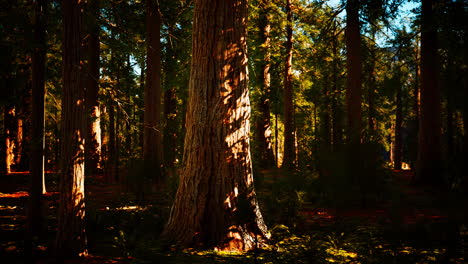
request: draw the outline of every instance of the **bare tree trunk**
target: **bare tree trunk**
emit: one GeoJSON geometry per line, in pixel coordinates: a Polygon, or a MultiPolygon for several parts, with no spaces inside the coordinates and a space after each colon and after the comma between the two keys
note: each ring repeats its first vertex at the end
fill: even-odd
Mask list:
{"type": "Polygon", "coordinates": [[[293,86],[292,63],[292,47],[293,43],[292,12],[292,5],[291,0],[286,0],[287,27],[286,28],[287,35],[286,46],[285,74],[284,83],[284,151],[284,155],[282,167],[288,168],[292,168],[294,166],[295,154],[295,144],[294,146],[295,138],[294,117],[293,94],[293,86]]]}
{"type": "MultiPolygon", "coordinates": [[[[47,3],[46,0],[37,0],[35,4],[34,39],[36,43],[32,58],[32,115],[31,119],[32,123],[30,160],[30,176],[31,180],[28,211],[28,237],[27,242],[32,243],[34,236],[42,237],[44,229],[44,218],[42,204],[43,195],[46,191],[45,187],[44,170],[44,152],[45,146],[44,131],[45,117],[44,119],[45,99],[45,72],[46,54],[45,25],[44,21],[46,14],[47,3]]],[[[31,243],[26,251],[32,251],[31,243]]]]}
{"type": "Polygon", "coordinates": [[[108,183],[112,183],[115,181],[116,165],[116,150],[117,152],[116,145],[116,122],[115,118],[116,114],[116,110],[114,104],[114,100],[112,97],[109,101],[108,109],[109,115],[109,130],[108,153],[108,158],[106,166],[106,180],[108,183]]]}
{"type": "Polygon", "coordinates": [[[359,145],[361,136],[361,89],[362,84],[361,77],[362,67],[361,44],[360,30],[359,11],[359,0],[348,0],[346,9],[347,13],[346,24],[346,31],[345,35],[346,41],[347,63],[347,91],[346,95],[347,115],[347,130],[348,142],[359,145]]]}
{"type": "Polygon", "coordinates": [[[270,28],[271,30],[269,10],[270,1],[268,0],[263,0],[261,3],[261,21],[259,24],[259,28],[262,41],[262,47],[263,59],[261,63],[261,73],[259,76],[262,86],[260,93],[261,95],[257,105],[260,112],[257,118],[256,124],[257,132],[256,131],[257,139],[258,151],[261,165],[267,168],[273,167],[276,164],[271,141],[271,135],[270,104],[271,106],[270,97],[271,90],[270,83],[270,64],[271,60],[270,43],[270,28]]]}
{"type": "Polygon", "coordinates": [[[176,117],[177,113],[177,98],[176,94],[175,87],[171,87],[165,91],[164,96],[164,114],[166,121],[166,125],[164,129],[164,162],[166,168],[173,168],[175,164],[176,155],[177,139],[177,121],[176,117]]]}
{"type": "Polygon", "coordinates": [[[85,226],[84,219],[85,215],[84,190],[84,149],[86,132],[85,89],[86,72],[81,63],[84,61],[82,19],[83,5],[81,0],[68,0],[63,2],[63,27],[64,31],[63,46],[63,82],[62,113],[62,149],[61,153],[62,167],[60,182],[60,191],[57,235],[55,242],[55,255],[60,258],[81,256],[87,253],[85,226]]]}
{"type": "MultiPolygon", "coordinates": [[[[396,117],[394,130],[395,132],[394,150],[393,151],[394,155],[393,156],[394,168],[398,170],[402,169],[401,168],[402,162],[402,137],[401,132],[403,119],[402,112],[402,90],[400,83],[399,83],[397,88],[396,101],[396,117]]],[[[400,75],[402,73],[396,73],[400,75]]]]}
{"type": "Polygon", "coordinates": [[[99,80],[100,76],[99,69],[100,44],[99,37],[99,26],[97,22],[97,18],[99,15],[99,0],[88,0],[87,20],[88,24],[87,30],[89,34],[87,38],[88,64],[88,70],[86,96],[87,125],[88,133],[87,131],[86,150],[86,163],[87,171],[93,173],[99,172],[101,169],[101,130],[100,123],[99,92],[99,80]]]}
{"type": "Polygon", "coordinates": [[[248,90],[246,31],[247,1],[203,0],[196,0],[194,14],[191,73],[190,77],[189,100],[186,118],[186,131],[183,167],[179,186],[167,226],[162,236],[185,245],[198,245],[228,250],[248,250],[256,247],[261,240],[267,236],[267,231],[260,212],[254,191],[249,139],[250,104],[248,90]]]}
{"type": "Polygon", "coordinates": [[[432,0],[422,0],[422,13],[421,17],[422,21],[421,32],[421,98],[419,134],[418,157],[416,173],[415,177],[416,183],[443,186],[443,181],[441,173],[441,117],[440,94],[438,83],[438,75],[437,34],[433,7],[434,5],[432,0]]]}
{"type": "Polygon", "coordinates": [[[160,14],[158,0],[147,0],[147,63],[146,80],[144,100],[145,100],[144,125],[143,159],[151,165],[156,181],[161,181],[162,144],[161,141],[162,134],[161,117],[161,59],[160,36],[161,19],[160,14]]]}
{"type": "Polygon", "coordinates": [[[16,109],[14,104],[7,104],[4,108],[4,142],[5,146],[4,150],[5,154],[4,159],[5,157],[4,163],[5,173],[9,174],[14,164],[14,151],[16,139],[15,131],[17,130],[16,125],[16,109]]]}

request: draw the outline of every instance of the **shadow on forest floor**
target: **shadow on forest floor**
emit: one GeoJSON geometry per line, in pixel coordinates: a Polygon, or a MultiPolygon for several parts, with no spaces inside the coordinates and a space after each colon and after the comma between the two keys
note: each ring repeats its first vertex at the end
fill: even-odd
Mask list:
{"type": "MultiPolygon", "coordinates": [[[[257,191],[263,213],[272,234],[269,246],[260,250],[242,254],[163,247],[158,237],[167,219],[171,201],[170,195],[148,193],[143,200],[138,200],[133,192],[116,184],[104,184],[102,177],[87,178],[86,187],[87,225],[89,257],[66,263],[464,263],[468,256],[468,232],[466,202],[466,195],[435,192],[428,189],[409,187],[410,171],[393,171],[384,192],[378,202],[364,208],[357,206],[352,197],[347,197],[349,206],[330,207],[315,184],[313,174],[304,176],[292,175],[285,176],[280,170],[270,170],[257,173],[257,191]]],[[[22,252],[26,214],[28,173],[15,173],[0,176],[0,263],[23,263],[22,252]]],[[[48,178],[48,193],[45,198],[48,209],[47,225],[48,229],[46,240],[53,241],[55,231],[58,193],[56,175],[50,174],[48,178]]],[[[48,244],[36,243],[37,263],[48,263],[47,254],[48,244]]]]}

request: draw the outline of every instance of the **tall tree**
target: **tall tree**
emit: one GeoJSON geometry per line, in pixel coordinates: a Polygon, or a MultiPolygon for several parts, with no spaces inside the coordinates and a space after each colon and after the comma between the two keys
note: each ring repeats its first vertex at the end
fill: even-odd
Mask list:
{"type": "Polygon", "coordinates": [[[286,0],[286,13],[287,17],[286,36],[286,53],[284,75],[284,95],[283,93],[284,101],[284,154],[282,167],[291,168],[295,160],[295,138],[294,115],[293,90],[292,60],[293,36],[292,0],[286,0]]]}
{"type": "Polygon", "coordinates": [[[348,142],[355,144],[360,143],[361,129],[361,107],[362,79],[361,81],[362,69],[361,42],[360,30],[359,11],[359,0],[347,0],[346,11],[347,15],[346,20],[346,29],[345,33],[346,43],[347,67],[346,101],[347,117],[347,130],[348,142]]]}
{"type": "Polygon", "coordinates": [[[89,0],[86,14],[87,20],[87,46],[88,68],[86,95],[87,126],[86,151],[86,167],[87,171],[94,173],[101,169],[101,136],[99,99],[99,80],[100,76],[99,69],[100,44],[99,37],[99,26],[96,18],[99,16],[99,0],[89,0]]]}
{"type": "Polygon", "coordinates": [[[420,115],[419,132],[418,155],[415,179],[416,182],[421,184],[430,183],[435,184],[442,183],[441,170],[441,117],[440,94],[438,83],[438,76],[437,31],[434,12],[435,4],[433,0],[422,0],[421,19],[421,62],[420,115]]]}
{"type": "Polygon", "coordinates": [[[270,34],[271,26],[270,22],[271,18],[270,11],[270,0],[262,0],[261,5],[259,22],[258,27],[259,25],[260,38],[262,42],[261,46],[261,50],[263,58],[260,63],[261,65],[261,72],[259,75],[261,85],[260,98],[258,101],[258,108],[260,112],[256,121],[256,130],[258,150],[260,159],[260,165],[267,167],[271,167],[276,164],[271,141],[271,135],[270,104],[271,106],[270,97],[271,89],[270,85],[271,81],[270,75],[271,57],[271,43],[270,34]]]}
{"type": "Polygon", "coordinates": [[[35,9],[34,20],[34,37],[35,43],[32,56],[32,118],[31,148],[30,155],[30,175],[31,179],[28,214],[28,230],[29,236],[28,241],[32,240],[32,237],[41,235],[43,222],[42,207],[42,195],[46,192],[45,188],[44,169],[44,150],[45,146],[44,133],[45,82],[46,42],[45,36],[46,30],[45,25],[45,21],[47,3],[46,0],[37,0],[34,5],[35,9]]]}
{"type": "Polygon", "coordinates": [[[161,116],[161,96],[162,92],[161,85],[161,54],[160,33],[161,21],[158,0],[147,0],[147,19],[146,23],[147,31],[147,55],[146,82],[144,94],[144,128],[143,151],[143,159],[156,166],[155,170],[157,179],[160,177],[160,169],[162,157],[162,148],[161,139],[162,135],[161,116]]]}
{"type": "Polygon", "coordinates": [[[189,100],[185,124],[186,128],[184,158],[179,185],[168,223],[163,233],[164,237],[185,245],[200,245],[229,250],[248,250],[256,247],[257,242],[267,237],[267,230],[260,211],[254,191],[249,139],[250,119],[250,103],[248,89],[246,32],[247,0],[195,0],[193,30],[191,72],[189,87],[189,100]]]}
{"type": "Polygon", "coordinates": [[[16,126],[15,128],[16,120],[16,112],[15,105],[9,102],[5,105],[4,110],[4,115],[3,119],[4,123],[3,125],[4,131],[4,155],[3,166],[6,174],[11,173],[12,165],[14,165],[14,151],[16,136],[16,126]]]}
{"type": "Polygon", "coordinates": [[[62,139],[61,154],[62,160],[60,184],[60,204],[58,214],[58,226],[55,244],[55,254],[59,257],[76,257],[87,253],[85,228],[84,219],[85,215],[84,190],[84,149],[86,133],[85,89],[86,73],[84,66],[84,46],[82,13],[84,8],[83,0],[65,0],[62,5],[63,13],[63,80],[62,105],[62,139]]]}

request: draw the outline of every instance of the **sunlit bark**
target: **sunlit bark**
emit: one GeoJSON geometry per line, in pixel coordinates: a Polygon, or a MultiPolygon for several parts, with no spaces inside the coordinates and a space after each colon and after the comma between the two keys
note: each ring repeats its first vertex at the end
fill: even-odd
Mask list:
{"type": "Polygon", "coordinates": [[[55,254],[59,257],[75,257],[86,254],[86,237],[84,221],[85,212],[84,195],[84,148],[86,133],[85,89],[86,72],[83,67],[84,59],[82,22],[83,1],[76,0],[63,1],[63,27],[64,31],[63,46],[63,84],[62,107],[62,139],[61,156],[62,160],[60,184],[59,188],[60,192],[57,235],[55,242],[55,254]]]}
{"type": "Polygon", "coordinates": [[[183,168],[181,172],[180,182],[167,226],[162,236],[184,245],[211,247],[229,250],[248,250],[256,247],[268,234],[260,212],[254,191],[249,139],[250,104],[248,90],[246,27],[247,21],[247,1],[203,0],[196,0],[194,14],[191,73],[190,77],[189,98],[186,120],[186,131],[183,168]]]}
{"type": "Polygon", "coordinates": [[[14,165],[14,150],[16,137],[15,133],[16,129],[15,125],[16,123],[16,109],[14,104],[7,104],[4,108],[4,150],[3,148],[4,154],[4,163],[5,173],[11,173],[12,165],[14,165]]]}

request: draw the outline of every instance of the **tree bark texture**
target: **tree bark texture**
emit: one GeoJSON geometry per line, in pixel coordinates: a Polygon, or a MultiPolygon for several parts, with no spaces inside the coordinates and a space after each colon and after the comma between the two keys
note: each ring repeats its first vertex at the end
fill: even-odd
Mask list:
{"type": "Polygon", "coordinates": [[[157,0],[147,0],[147,59],[146,82],[144,93],[144,106],[145,110],[144,115],[144,126],[143,159],[156,166],[156,177],[158,180],[160,176],[160,168],[162,157],[162,147],[161,140],[162,136],[161,113],[161,61],[160,34],[161,20],[158,2],[157,0]]]}
{"type": "Polygon", "coordinates": [[[59,257],[75,257],[86,254],[86,238],[84,218],[85,217],[84,188],[84,149],[86,133],[85,88],[86,72],[84,68],[84,42],[82,24],[83,1],[77,0],[65,0],[63,4],[63,81],[62,112],[62,145],[61,149],[62,167],[60,183],[60,203],[58,217],[58,227],[55,244],[55,254],[59,257]]]}
{"type": "Polygon", "coordinates": [[[443,182],[441,172],[441,113],[440,92],[438,84],[439,80],[438,75],[437,35],[434,12],[434,1],[430,0],[423,0],[421,18],[422,22],[421,27],[421,87],[420,92],[421,98],[419,132],[418,157],[415,179],[417,183],[424,184],[434,184],[438,185],[443,182]]]}
{"type": "Polygon", "coordinates": [[[12,166],[14,165],[14,153],[16,138],[16,109],[14,104],[7,104],[4,108],[4,163],[5,173],[11,173],[12,166]]]}
{"type": "Polygon", "coordinates": [[[162,236],[182,244],[241,251],[255,248],[268,234],[257,201],[254,189],[250,151],[249,132],[250,105],[248,87],[246,32],[247,18],[247,0],[196,0],[194,14],[191,71],[189,89],[189,99],[185,125],[186,131],[183,167],[181,171],[180,182],[167,226],[162,236]]]}
{"type": "Polygon", "coordinates": [[[94,173],[98,172],[101,168],[101,136],[99,98],[99,80],[100,76],[99,69],[100,52],[99,27],[97,20],[99,13],[99,0],[88,0],[87,17],[87,45],[88,67],[86,94],[87,127],[86,150],[86,163],[87,171],[94,173]]]}
{"type": "Polygon", "coordinates": [[[32,115],[31,119],[32,125],[30,159],[30,177],[31,179],[28,214],[28,232],[29,238],[36,236],[42,235],[43,227],[42,203],[43,195],[46,191],[45,189],[44,168],[44,152],[45,146],[44,131],[45,87],[45,74],[46,52],[46,41],[45,36],[46,30],[44,21],[47,4],[46,0],[39,0],[35,2],[34,32],[35,48],[32,55],[32,115]]]}
{"type": "Polygon", "coordinates": [[[284,153],[282,167],[288,168],[292,168],[294,166],[295,156],[295,136],[294,119],[293,86],[292,63],[293,34],[292,7],[291,0],[286,0],[287,27],[286,30],[287,37],[286,42],[286,51],[284,85],[284,92],[283,96],[284,100],[284,153]]]}
{"type": "Polygon", "coordinates": [[[260,112],[257,118],[256,124],[257,132],[257,139],[258,151],[261,165],[267,168],[272,167],[276,165],[271,139],[272,130],[271,132],[270,105],[271,105],[270,98],[271,89],[270,71],[271,56],[270,47],[270,32],[271,28],[269,10],[270,0],[263,0],[261,3],[261,10],[259,28],[262,41],[262,47],[263,59],[261,62],[261,74],[259,75],[262,86],[260,93],[260,98],[258,102],[258,108],[260,112]]]}
{"type": "Polygon", "coordinates": [[[347,61],[347,73],[346,96],[347,120],[347,132],[348,142],[355,144],[360,143],[361,131],[361,110],[362,76],[362,66],[361,43],[360,31],[359,10],[359,0],[348,0],[346,8],[347,15],[346,20],[346,29],[345,33],[347,61]]]}

